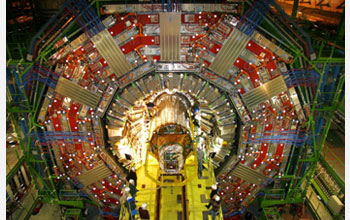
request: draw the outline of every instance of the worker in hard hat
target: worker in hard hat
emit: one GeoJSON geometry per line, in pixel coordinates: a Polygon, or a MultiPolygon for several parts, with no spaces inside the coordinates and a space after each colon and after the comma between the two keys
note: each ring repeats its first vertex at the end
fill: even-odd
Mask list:
{"type": "Polygon", "coordinates": [[[136,193],[137,191],[134,180],[132,179],[130,179],[129,182],[130,194],[134,197],[136,197],[136,193]]]}
{"type": "Polygon", "coordinates": [[[134,184],[136,188],[137,184],[137,180],[136,169],[133,165],[133,167],[131,167],[131,169],[126,178],[127,182],[128,181],[131,179],[133,179],[135,184],[134,184]]]}
{"type": "Polygon", "coordinates": [[[139,215],[141,219],[142,220],[149,220],[150,218],[149,213],[147,209],[147,204],[145,203],[144,202],[138,210],[139,214],[139,215]]]}
{"type": "Polygon", "coordinates": [[[211,203],[214,196],[214,195],[218,194],[217,185],[215,184],[214,183],[211,187],[211,191],[210,195],[209,199],[210,198],[209,204],[206,205],[206,208],[209,209],[212,204],[213,203],[211,203]]]}
{"type": "Polygon", "coordinates": [[[221,199],[219,195],[215,194],[211,200],[212,209],[208,213],[212,215],[212,220],[215,220],[216,217],[219,213],[221,201],[221,199]]]}

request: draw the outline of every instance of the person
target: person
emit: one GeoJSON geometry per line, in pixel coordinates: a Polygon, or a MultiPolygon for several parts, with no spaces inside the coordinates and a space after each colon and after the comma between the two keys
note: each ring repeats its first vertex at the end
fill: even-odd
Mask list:
{"type": "Polygon", "coordinates": [[[131,220],[135,218],[133,217],[137,214],[136,211],[137,213],[136,208],[136,203],[135,198],[130,195],[127,198],[127,203],[126,201],[125,206],[129,211],[130,215],[129,220],[131,220]]]}
{"type": "Polygon", "coordinates": [[[130,194],[134,197],[136,197],[136,193],[137,191],[134,180],[132,179],[130,179],[129,182],[130,194]]]}
{"type": "Polygon", "coordinates": [[[211,203],[212,198],[213,200],[214,195],[218,194],[217,187],[216,183],[215,185],[214,183],[211,187],[212,191],[211,191],[210,195],[209,199],[210,198],[209,204],[206,205],[206,208],[209,209],[212,204],[211,203]]]}
{"type": "Polygon", "coordinates": [[[136,203],[135,198],[130,195],[127,197],[127,200],[129,207],[126,207],[131,209],[129,210],[132,210],[136,209],[136,203]]]}
{"type": "Polygon", "coordinates": [[[211,200],[212,209],[208,213],[212,215],[212,220],[215,220],[217,214],[218,215],[219,213],[220,206],[221,202],[221,199],[219,195],[215,194],[211,200]]]}
{"type": "Polygon", "coordinates": [[[149,220],[150,218],[148,210],[145,208],[147,208],[147,204],[145,203],[143,203],[141,207],[138,209],[139,215],[141,219],[142,220],[149,220]]]}
{"type": "Polygon", "coordinates": [[[134,184],[136,188],[137,184],[137,181],[136,168],[133,166],[130,171],[126,178],[127,181],[130,181],[130,179],[133,179],[135,184],[134,184]]]}

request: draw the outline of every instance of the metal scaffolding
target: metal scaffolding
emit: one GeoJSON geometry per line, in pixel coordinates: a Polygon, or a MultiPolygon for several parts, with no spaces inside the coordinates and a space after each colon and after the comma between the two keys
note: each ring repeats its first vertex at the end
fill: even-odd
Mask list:
{"type": "MultiPolygon", "coordinates": [[[[107,29],[101,20],[101,11],[106,1],[95,0],[89,4],[83,0],[73,0],[67,2],[58,12],[33,38],[29,48],[23,48],[21,44],[7,45],[6,87],[7,91],[6,107],[7,113],[16,133],[23,156],[18,159],[18,163],[7,175],[7,184],[22,163],[26,163],[38,193],[33,206],[25,210],[28,218],[38,201],[70,207],[64,211],[64,216],[81,219],[87,202],[101,207],[102,195],[105,191],[92,187],[88,188],[75,179],[70,181],[70,175],[62,176],[54,149],[58,151],[66,147],[60,142],[69,144],[75,148],[98,149],[96,154],[106,162],[110,162],[111,158],[104,146],[110,146],[112,140],[105,144],[103,123],[92,113],[95,109],[77,104],[81,112],[86,110],[92,117],[91,124],[96,126],[87,131],[74,130],[70,124],[69,129],[49,130],[44,121],[38,122],[38,118],[48,90],[56,88],[60,77],[64,77],[64,71],[59,73],[55,72],[55,65],[50,58],[61,51],[63,45],[71,45],[77,33],[86,35],[89,39],[107,29]],[[64,190],[60,183],[71,182],[77,190],[64,190]],[[67,41],[58,46],[59,39],[67,37],[67,41]],[[26,62],[24,56],[25,51],[30,55],[26,62]]],[[[344,181],[329,167],[322,154],[331,124],[339,104],[344,98],[343,92],[345,77],[344,60],[342,56],[338,57],[338,53],[341,36],[333,44],[328,38],[321,41],[312,39],[273,1],[268,0],[243,3],[251,6],[243,15],[236,28],[246,35],[251,37],[255,31],[260,31],[274,40],[293,55],[289,69],[281,74],[288,89],[295,89],[295,93],[300,99],[300,104],[307,119],[301,130],[290,130],[272,131],[264,130],[248,135],[246,140],[238,143],[245,146],[263,143],[274,144],[282,144],[290,146],[290,156],[286,162],[283,175],[267,176],[254,202],[258,201],[265,219],[281,219],[279,205],[297,203],[310,205],[307,192],[310,187],[314,187],[324,200],[328,200],[315,173],[320,162],[344,192],[344,181]],[[269,13],[270,4],[274,5],[279,13],[269,13]]],[[[99,103],[115,106],[121,111],[109,121],[115,120],[109,126],[116,129],[131,122],[124,119],[123,111],[133,105],[128,105],[127,98],[123,97],[113,102],[104,96],[99,103]]],[[[150,84],[158,80],[163,88],[166,81],[158,76],[148,75],[149,68],[145,71],[141,68],[127,72],[124,76],[128,78],[136,77],[130,81],[133,87],[149,89],[143,86],[144,81],[138,79],[149,77],[150,84]]],[[[105,78],[101,76],[107,68],[102,65],[96,69],[96,81],[103,83],[107,79],[110,83],[115,80],[112,74],[105,78]]],[[[251,117],[242,103],[232,103],[218,104],[215,108],[219,109],[226,104],[234,106],[241,116],[251,117]]],[[[111,216],[118,218],[128,211],[124,207],[117,213],[111,209],[100,209],[101,216],[111,216]]],[[[243,69],[241,73],[234,73],[238,80],[233,82],[240,84],[239,77],[243,75],[242,80],[253,90],[257,88],[249,81],[250,77],[243,69]]],[[[243,213],[245,209],[239,211],[232,209],[222,210],[226,220],[243,213]]],[[[85,116],[79,116],[77,109],[69,121],[78,127],[77,121],[87,120],[85,116]]],[[[91,84],[95,92],[112,93],[106,88],[91,84]]],[[[117,162],[115,167],[107,167],[123,176],[125,172],[117,162]]],[[[127,60],[132,60],[133,68],[147,56],[136,58],[130,56],[127,60]]],[[[218,77],[219,81],[209,81],[213,86],[223,82],[233,84],[229,79],[218,77]]],[[[208,83],[198,86],[198,94],[209,89],[208,83]]],[[[198,72],[200,77],[192,79],[199,82],[207,76],[202,72],[198,72]]],[[[241,97],[245,94],[240,92],[245,87],[241,86],[234,96],[241,97]]],[[[295,1],[292,17],[295,18],[298,1],[295,1]]],[[[203,72],[208,62],[197,56],[198,60],[203,61],[203,72]]],[[[90,158],[86,164],[98,167],[90,158]]],[[[334,219],[341,219],[340,213],[333,213],[334,219]]],[[[95,183],[106,189],[105,181],[95,183]]],[[[129,97],[137,96],[124,89],[129,97]]],[[[171,12],[173,5],[167,4],[167,10],[171,12]]],[[[227,96],[231,95],[231,88],[226,88],[227,96]]],[[[140,25],[139,34],[146,38],[140,25]]],[[[47,100],[49,106],[53,105],[53,99],[47,100]]],[[[62,162],[68,166],[68,157],[62,162]]],[[[110,186],[115,190],[119,190],[118,186],[110,186]]],[[[246,62],[250,69],[253,64],[246,62]]],[[[165,5],[163,0],[161,5],[164,10],[165,5]]],[[[211,96],[209,91],[204,97],[211,96]]],[[[180,79],[187,78],[187,73],[180,79]]],[[[142,46],[148,44],[142,41],[142,46]]],[[[81,48],[87,47],[87,42],[81,48]]],[[[159,68],[154,61],[155,68],[159,68]]],[[[223,117],[222,121],[229,120],[223,117]]],[[[107,174],[106,179],[112,176],[107,174]]],[[[273,74],[268,69],[268,74],[273,74]]],[[[178,76],[174,73],[171,77],[178,76]]],[[[209,127],[205,124],[202,128],[209,127]]],[[[227,124],[221,124],[222,128],[227,124]]],[[[119,138],[117,133],[115,139],[119,138]]],[[[120,50],[125,50],[126,46],[120,50]]],[[[240,182],[239,177],[236,182],[240,182]]]]}

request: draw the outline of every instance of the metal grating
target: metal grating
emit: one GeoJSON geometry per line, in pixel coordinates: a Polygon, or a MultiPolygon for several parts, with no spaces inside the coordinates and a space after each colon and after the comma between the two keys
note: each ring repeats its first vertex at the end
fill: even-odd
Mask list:
{"type": "Polygon", "coordinates": [[[250,108],[256,105],[260,104],[277,95],[287,90],[287,87],[282,77],[283,76],[280,76],[262,85],[242,95],[243,100],[247,107],[248,108],[250,108]]]}
{"type": "Polygon", "coordinates": [[[160,52],[161,50],[160,57],[161,61],[180,61],[180,49],[181,43],[180,36],[181,24],[181,13],[172,12],[170,13],[160,13],[160,52]]]}
{"type": "Polygon", "coordinates": [[[244,49],[246,45],[250,39],[248,35],[246,35],[237,29],[235,27],[232,31],[232,32],[224,44],[220,51],[219,51],[211,65],[210,64],[209,69],[213,71],[223,77],[227,78],[228,76],[227,74],[229,70],[233,65],[238,56],[239,56],[244,49]]]}
{"type": "Polygon", "coordinates": [[[95,93],[83,88],[67,79],[60,77],[57,84],[56,89],[55,91],[60,94],[69,97],[73,100],[86,105],[93,108],[96,108],[101,98],[101,95],[95,93]]]}
{"type": "Polygon", "coordinates": [[[108,169],[106,165],[102,162],[100,162],[96,167],[90,170],[84,172],[84,173],[77,177],[78,181],[83,184],[83,185],[88,186],[101,180],[111,175],[112,175],[112,173],[110,169],[108,169]]]}
{"type": "Polygon", "coordinates": [[[250,183],[257,184],[255,185],[260,185],[264,182],[267,177],[255,170],[251,169],[251,168],[240,163],[239,163],[232,172],[232,175],[236,176],[250,183]]]}
{"type": "Polygon", "coordinates": [[[124,172],[123,169],[114,159],[107,151],[106,149],[103,149],[99,155],[100,158],[107,164],[109,169],[111,169],[114,173],[119,175],[120,178],[124,178],[125,177],[123,173],[124,172]]]}
{"type": "Polygon", "coordinates": [[[130,64],[121,50],[110,34],[107,29],[103,31],[102,31],[91,39],[94,44],[95,44],[98,51],[107,62],[113,72],[119,77],[123,75],[133,69],[132,65],[130,64]]]}

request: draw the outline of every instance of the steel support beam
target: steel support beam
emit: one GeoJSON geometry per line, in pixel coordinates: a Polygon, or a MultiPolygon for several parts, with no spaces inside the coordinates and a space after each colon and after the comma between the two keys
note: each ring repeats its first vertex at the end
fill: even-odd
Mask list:
{"type": "Polygon", "coordinates": [[[62,200],[47,198],[42,198],[42,200],[44,203],[60,205],[69,206],[78,208],[82,208],[81,209],[85,207],[85,203],[84,200],[76,200],[72,201],[62,200]]]}
{"type": "Polygon", "coordinates": [[[312,179],[311,182],[314,187],[323,200],[323,201],[328,202],[328,199],[320,187],[314,179],[312,179]]]}
{"type": "Polygon", "coordinates": [[[294,20],[296,19],[297,11],[299,4],[299,0],[294,0],[293,8],[291,16],[294,20]]]}
{"type": "Polygon", "coordinates": [[[339,63],[341,64],[345,63],[345,58],[337,58],[323,57],[319,57],[315,60],[309,62],[316,64],[319,63],[339,63]]]}
{"type": "Polygon", "coordinates": [[[345,34],[345,9],[344,9],[341,19],[341,20],[338,26],[337,33],[336,41],[337,43],[342,41],[343,38],[345,34]]]}
{"type": "Polygon", "coordinates": [[[6,176],[6,184],[10,183],[9,182],[17,172],[20,167],[23,163],[24,162],[24,158],[23,155],[16,164],[6,176]]]}

